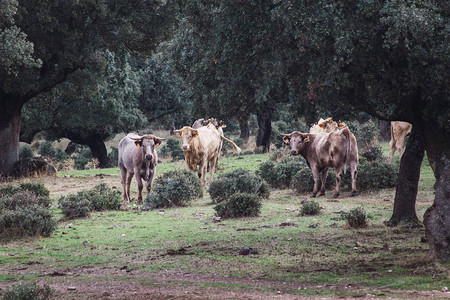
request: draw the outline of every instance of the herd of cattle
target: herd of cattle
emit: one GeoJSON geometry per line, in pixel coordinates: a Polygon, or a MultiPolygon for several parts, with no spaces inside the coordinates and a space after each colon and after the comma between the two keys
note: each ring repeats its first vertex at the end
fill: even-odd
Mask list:
{"type": "MultiPolygon", "coordinates": [[[[309,133],[303,133],[299,131],[295,131],[289,134],[282,134],[284,142],[290,146],[292,155],[301,155],[312,172],[314,180],[313,197],[317,196],[319,178],[321,182],[320,195],[325,195],[325,182],[329,168],[333,168],[336,175],[335,198],[339,196],[342,177],[349,164],[352,184],[352,195],[356,195],[356,183],[358,160],[358,148],[355,136],[342,121],[336,122],[331,118],[321,119],[311,127],[309,133]]],[[[215,119],[199,119],[191,126],[186,126],[173,132],[181,137],[183,150],[187,166],[191,170],[197,172],[203,186],[207,185],[206,174],[209,168],[210,177],[209,182],[213,181],[213,175],[217,165],[223,141],[230,142],[238,153],[242,150],[232,141],[224,136],[223,131],[224,123],[215,119]]],[[[138,186],[138,203],[142,203],[143,179],[148,194],[149,193],[156,169],[158,158],[155,148],[166,139],[152,135],[139,135],[130,133],[119,141],[119,166],[121,174],[121,181],[123,188],[123,201],[130,201],[130,185],[134,175],[138,186]]],[[[391,123],[391,135],[389,161],[391,162],[395,152],[398,151],[401,158],[404,147],[404,139],[411,130],[412,124],[397,121],[391,123]]]]}

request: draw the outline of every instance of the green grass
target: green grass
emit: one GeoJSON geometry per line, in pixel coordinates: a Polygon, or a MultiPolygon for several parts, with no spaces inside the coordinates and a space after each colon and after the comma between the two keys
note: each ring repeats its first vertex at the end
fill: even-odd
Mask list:
{"type": "MultiPolygon", "coordinates": [[[[149,211],[134,210],[92,213],[88,218],[60,222],[56,231],[50,238],[0,239],[0,280],[8,281],[36,277],[56,283],[71,279],[76,283],[89,285],[95,282],[138,282],[146,286],[163,286],[167,289],[180,287],[203,291],[213,290],[275,294],[279,292],[304,296],[345,297],[364,296],[368,293],[385,297],[414,297],[409,291],[428,291],[439,290],[444,286],[450,286],[449,265],[425,260],[429,246],[419,240],[424,234],[424,228],[389,228],[382,225],[392,214],[394,190],[377,191],[350,198],[343,196],[336,202],[324,196],[315,199],[323,209],[318,216],[300,216],[300,201],[308,195],[297,195],[289,190],[273,190],[269,199],[263,202],[262,211],[259,217],[224,220],[218,223],[211,222],[214,212],[208,194],[186,207],[149,211]],[[367,229],[349,229],[340,218],[340,211],[347,211],[361,205],[371,217],[367,229]],[[259,251],[259,255],[239,256],[240,247],[251,247],[259,251]],[[199,282],[181,274],[193,274],[205,279],[199,282]],[[70,277],[48,275],[52,272],[71,273],[70,277]],[[89,276],[78,271],[84,268],[92,270],[89,276]],[[349,283],[355,288],[347,289],[349,283]],[[291,226],[280,226],[287,222],[291,226]],[[124,267],[131,272],[121,271],[124,267]],[[309,227],[318,224],[316,228],[309,227]]],[[[268,154],[221,157],[218,174],[240,167],[256,170],[261,162],[268,158],[268,154]]],[[[422,167],[417,208],[420,218],[432,199],[432,171],[425,161],[422,167]]],[[[109,169],[61,172],[62,182],[71,182],[64,175],[75,177],[81,188],[96,174],[107,174],[120,186],[118,168],[109,169]]],[[[158,174],[177,168],[185,168],[184,161],[172,163],[161,163],[158,167],[158,174]]],[[[52,208],[58,219],[62,217],[59,209],[52,208]]]]}

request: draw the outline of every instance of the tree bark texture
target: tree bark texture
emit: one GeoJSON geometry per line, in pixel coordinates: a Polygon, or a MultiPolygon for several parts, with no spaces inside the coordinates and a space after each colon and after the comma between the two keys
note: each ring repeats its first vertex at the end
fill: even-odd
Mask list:
{"type": "Polygon", "coordinates": [[[425,149],[436,179],[435,187],[435,199],[433,205],[424,213],[424,222],[426,229],[426,235],[430,248],[428,257],[445,261],[450,261],[450,133],[444,129],[432,125],[436,124],[428,124],[423,136],[425,144],[425,149]]]}
{"type": "Polygon", "coordinates": [[[104,142],[102,138],[100,137],[95,136],[91,136],[86,140],[86,144],[90,149],[93,157],[97,159],[98,159],[100,168],[106,168],[111,166],[111,164],[108,156],[107,155],[107,150],[104,142]]]}
{"type": "Polygon", "coordinates": [[[378,122],[379,126],[380,136],[380,140],[386,142],[386,141],[390,141],[390,133],[391,135],[390,128],[390,121],[380,120],[378,122]]]}
{"type": "Polygon", "coordinates": [[[247,144],[249,139],[250,133],[248,122],[248,121],[247,117],[246,119],[243,118],[238,120],[240,128],[240,137],[243,141],[244,144],[247,144]]]}
{"type": "Polygon", "coordinates": [[[270,152],[271,134],[272,129],[271,124],[272,114],[272,110],[267,108],[263,108],[258,111],[257,115],[258,127],[258,131],[256,141],[256,146],[258,147],[263,146],[264,148],[264,153],[270,152]]]}
{"type": "Polygon", "coordinates": [[[10,114],[8,123],[0,127],[0,174],[5,176],[12,175],[14,169],[14,165],[19,159],[19,138],[21,122],[21,111],[20,109],[10,114]]]}
{"type": "Polygon", "coordinates": [[[400,167],[395,197],[393,214],[387,224],[389,226],[395,226],[402,224],[409,226],[419,226],[419,221],[417,217],[415,207],[417,195],[421,164],[424,156],[424,146],[422,137],[417,128],[413,128],[400,163],[400,167]]]}

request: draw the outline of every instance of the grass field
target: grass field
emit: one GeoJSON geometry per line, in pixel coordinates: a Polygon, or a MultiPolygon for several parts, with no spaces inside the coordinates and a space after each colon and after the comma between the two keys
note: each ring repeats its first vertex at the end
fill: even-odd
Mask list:
{"type": "MultiPolygon", "coordinates": [[[[314,297],[327,298],[344,298],[365,297],[418,299],[448,299],[450,295],[441,289],[450,286],[449,265],[426,260],[428,245],[420,240],[424,235],[424,228],[388,228],[382,223],[391,217],[395,190],[382,190],[348,198],[348,192],[337,200],[331,199],[332,191],[327,191],[327,196],[316,198],[322,208],[321,215],[311,217],[299,216],[300,203],[308,195],[297,195],[291,190],[273,190],[269,199],[263,202],[262,211],[260,217],[235,219],[213,222],[214,209],[207,193],[187,207],[142,212],[132,204],[130,210],[93,213],[86,219],[64,220],[55,203],[60,196],[91,188],[100,183],[104,183],[113,188],[121,189],[118,168],[60,172],[58,177],[39,178],[33,181],[44,183],[51,192],[55,217],[60,220],[56,232],[49,238],[4,239],[0,241],[0,288],[4,289],[18,282],[36,281],[49,284],[56,292],[56,299],[266,299],[270,298],[293,299],[314,297]],[[363,206],[370,217],[369,227],[362,229],[351,229],[339,218],[342,211],[347,211],[358,206],[363,206]],[[243,256],[238,254],[241,247],[250,247],[257,250],[258,254],[243,256]]],[[[420,219],[433,200],[433,175],[426,160],[422,167],[416,214],[420,219]]],[[[267,153],[221,158],[219,174],[240,167],[256,170],[260,163],[268,159],[267,153]]],[[[184,162],[166,163],[158,164],[158,174],[176,168],[185,168],[184,162]]],[[[136,186],[133,179],[132,194],[136,195],[136,186]]]]}

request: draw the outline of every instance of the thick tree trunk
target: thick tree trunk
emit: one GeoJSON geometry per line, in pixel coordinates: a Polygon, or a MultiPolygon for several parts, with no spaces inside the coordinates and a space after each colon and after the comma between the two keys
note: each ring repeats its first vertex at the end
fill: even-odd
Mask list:
{"type": "Polygon", "coordinates": [[[250,133],[248,122],[248,118],[241,118],[237,121],[239,122],[240,130],[240,137],[243,141],[244,144],[247,144],[249,139],[250,133]]]}
{"type": "Polygon", "coordinates": [[[107,150],[104,142],[103,139],[97,136],[92,136],[86,140],[86,144],[90,149],[94,158],[98,159],[100,168],[106,168],[111,166],[111,164],[108,156],[107,155],[107,150]]]}
{"type": "Polygon", "coordinates": [[[19,160],[19,140],[21,121],[21,110],[19,109],[10,115],[9,123],[7,125],[0,127],[0,175],[10,175],[13,173],[13,169],[14,163],[19,160]]]}
{"type": "Polygon", "coordinates": [[[272,110],[267,108],[263,108],[258,111],[257,115],[258,127],[258,131],[256,141],[256,146],[258,147],[263,146],[264,148],[264,153],[270,152],[271,134],[272,129],[271,124],[272,114],[272,110]]]}
{"type": "Polygon", "coordinates": [[[380,141],[387,142],[385,141],[390,141],[390,133],[391,135],[390,126],[390,121],[379,120],[378,122],[379,126],[380,136],[380,141]]]}
{"type": "Polygon", "coordinates": [[[439,259],[443,261],[450,261],[450,133],[438,127],[437,124],[426,124],[428,125],[423,135],[428,158],[433,169],[436,180],[435,187],[435,199],[433,205],[424,213],[424,222],[426,229],[426,236],[430,246],[429,255],[430,258],[439,259]]]}
{"type": "Polygon", "coordinates": [[[414,227],[419,225],[419,221],[417,217],[415,208],[421,164],[424,156],[424,149],[423,140],[421,135],[416,128],[413,128],[400,163],[400,167],[395,197],[393,214],[389,221],[385,224],[389,226],[396,226],[400,224],[414,227]]]}

